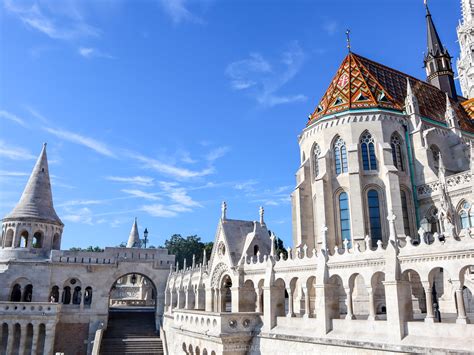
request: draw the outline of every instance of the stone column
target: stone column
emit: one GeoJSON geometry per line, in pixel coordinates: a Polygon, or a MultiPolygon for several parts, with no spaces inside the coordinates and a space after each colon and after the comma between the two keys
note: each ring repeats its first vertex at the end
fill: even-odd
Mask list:
{"type": "Polygon", "coordinates": [[[457,316],[456,323],[461,324],[467,324],[467,318],[464,301],[463,296],[463,289],[462,285],[458,285],[460,286],[457,286],[455,291],[455,295],[457,306],[457,316]]]}
{"type": "Polygon", "coordinates": [[[376,316],[375,304],[373,288],[372,287],[368,287],[367,290],[369,298],[369,313],[368,320],[375,320],[377,319],[376,316]]]}
{"type": "Polygon", "coordinates": [[[169,305],[169,289],[165,289],[164,296],[164,304],[165,310],[169,305]]]}
{"type": "Polygon", "coordinates": [[[240,300],[239,302],[240,296],[240,287],[236,286],[231,288],[231,312],[240,312],[240,300]]]}
{"type": "Polygon", "coordinates": [[[345,319],[349,319],[351,320],[356,319],[353,313],[352,291],[353,290],[349,287],[346,287],[344,288],[347,296],[346,299],[347,314],[345,319]]]}
{"type": "MultiPolygon", "coordinates": [[[[348,165],[349,179],[348,185],[350,212],[351,234],[352,244],[358,243],[363,240],[365,234],[364,227],[364,209],[360,207],[365,205],[362,198],[361,182],[360,172],[361,174],[361,169],[359,165],[359,146],[357,142],[356,144],[347,144],[348,165]],[[358,240],[355,238],[361,238],[358,240]]],[[[354,139],[359,140],[355,136],[354,139]]]]}
{"type": "Polygon", "coordinates": [[[45,338],[44,351],[44,355],[51,355],[53,354],[54,342],[54,334],[53,325],[49,323],[45,325],[45,338]]]}
{"type": "Polygon", "coordinates": [[[427,311],[426,316],[424,321],[428,323],[434,323],[434,313],[432,297],[432,289],[430,284],[428,283],[423,283],[423,287],[425,292],[426,306],[427,311]]]}
{"type": "Polygon", "coordinates": [[[256,305],[255,309],[257,313],[261,313],[262,312],[261,301],[261,296],[263,292],[259,287],[256,287],[255,290],[257,296],[256,301],[256,305]]]}
{"type": "Polygon", "coordinates": [[[272,297],[274,292],[273,287],[269,286],[263,286],[264,304],[264,314],[263,318],[264,320],[264,324],[263,329],[266,331],[270,331],[276,324],[276,302],[272,302],[272,297]]]}
{"type": "Polygon", "coordinates": [[[309,318],[310,316],[310,299],[308,289],[307,287],[303,287],[302,289],[305,296],[305,312],[303,316],[303,318],[309,318]]]}
{"type": "Polygon", "coordinates": [[[184,291],[185,300],[184,307],[186,309],[190,309],[189,294],[190,293],[189,288],[185,288],[184,291]]]}
{"type": "Polygon", "coordinates": [[[290,318],[296,316],[294,315],[293,302],[293,292],[291,288],[292,287],[287,287],[286,290],[288,294],[288,311],[286,317],[290,318]]]}
{"type": "Polygon", "coordinates": [[[208,312],[213,312],[213,289],[211,288],[206,288],[205,291],[205,311],[208,312]]]}
{"type": "Polygon", "coordinates": [[[410,283],[406,281],[393,280],[395,281],[384,281],[383,284],[385,289],[387,313],[387,322],[388,338],[392,341],[399,341],[405,337],[406,333],[406,322],[412,317],[412,307],[410,283]]]}
{"type": "Polygon", "coordinates": [[[315,287],[316,298],[315,299],[316,322],[316,330],[317,334],[321,336],[325,336],[332,328],[332,321],[330,312],[329,308],[329,304],[326,299],[330,290],[328,290],[329,286],[326,284],[321,283],[317,283],[315,287]]]}
{"type": "Polygon", "coordinates": [[[36,354],[37,352],[37,348],[39,332],[39,324],[35,323],[32,323],[33,327],[32,341],[32,345],[31,354],[36,354]]]}
{"type": "Polygon", "coordinates": [[[23,323],[20,323],[21,330],[21,334],[19,348],[19,355],[23,355],[25,353],[25,349],[27,336],[27,325],[23,323]]]}
{"type": "Polygon", "coordinates": [[[200,299],[201,299],[199,289],[198,287],[194,288],[193,287],[194,297],[194,309],[199,309],[200,299]]]}
{"type": "Polygon", "coordinates": [[[169,303],[169,312],[171,313],[173,309],[173,292],[174,294],[173,290],[170,290],[169,303]]]}
{"type": "Polygon", "coordinates": [[[13,352],[13,343],[15,334],[15,324],[13,323],[8,323],[8,338],[7,343],[6,354],[12,354],[13,352]]]}
{"type": "Polygon", "coordinates": [[[218,288],[216,288],[215,291],[215,303],[216,301],[215,307],[215,311],[217,312],[221,312],[222,306],[221,294],[221,290],[218,288]]]}

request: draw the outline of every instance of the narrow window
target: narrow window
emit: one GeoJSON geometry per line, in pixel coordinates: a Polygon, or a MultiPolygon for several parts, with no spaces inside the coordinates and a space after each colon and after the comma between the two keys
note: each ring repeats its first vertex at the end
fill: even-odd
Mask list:
{"type": "Polygon", "coordinates": [[[40,248],[42,247],[43,237],[41,232],[36,232],[33,237],[33,241],[32,244],[33,248],[40,248]]]}
{"type": "Polygon", "coordinates": [[[378,192],[375,190],[369,190],[367,195],[368,199],[369,218],[370,230],[372,245],[374,248],[377,244],[377,240],[382,240],[382,232],[381,219],[379,199],[378,192]]]}
{"type": "Polygon", "coordinates": [[[13,288],[11,293],[10,300],[12,302],[20,302],[21,300],[21,287],[19,284],[15,284],[13,288]]]}
{"type": "Polygon", "coordinates": [[[50,303],[55,303],[59,302],[59,287],[54,285],[51,291],[50,298],[50,303]]]}
{"type": "Polygon", "coordinates": [[[65,286],[67,287],[64,287],[62,297],[62,303],[65,304],[70,304],[71,302],[71,288],[69,286],[65,286]]]}
{"type": "Polygon", "coordinates": [[[436,172],[434,173],[438,173],[439,169],[440,157],[440,152],[439,148],[435,145],[433,145],[429,147],[432,155],[433,165],[433,170],[436,172]]]}
{"type": "Polygon", "coordinates": [[[393,163],[396,168],[400,171],[404,171],[404,166],[402,152],[402,142],[400,138],[397,134],[393,134],[391,138],[391,144],[393,163]]]}
{"type": "Polygon", "coordinates": [[[257,255],[259,251],[259,247],[260,246],[256,245],[254,247],[254,255],[257,255]]]}
{"type": "Polygon", "coordinates": [[[321,153],[321,150],[318,144],[315,144],[312,154],[313,171],[314,179],[316,179],[319,174],[319,157],[321,153]]]}
{"type": "Polygon", "coordinates": [[[89,306],[91,305],[92,301],[92,288],[90,286],[85,289],[84,300],[84,305],[89,306]]]}
{"type": "Polygon", "coordinates": [[[334,149],[335,165],[336,175],[347,172],[348,168],[347,155],[345,142],[341,139],[343,138],[338,137],[335,142],[334,145],[334,149]]]}
{"type": "Polygon", "coordinates": [[[374,140],[372,136],[369,132],[365,132],[362,136],[360,141],[361,147],[361,151],[363,166],[364,171],[372,170],[377,170],[377,165],[375,153],[374,140]]]}
{"type": "Polygon", "coordinates": [[[81,299],[82,295],[81,288],[80,286],[76,286],[74,289],[73,298],[73,304],[78,305],[81,303],[81,299]]]}
{"type": "Polygon", "coordinates": [[[22,299],[23,302],[31,302],[32,300],[33,286],[30,284],[29,284],[25,286],[25,288],[22,299]]]}
{"type": "Polygon", "coordinates": [[[408,207],[407,193],[405,191],[401,190],[401,197],[402,211],[403,217],[404,231],[405,235],[409,236],[411,232],[410,231],[410,221],[408,207]]]}
{"type": "Polygon", "coordinates": [[[474,208],[472,208],[471,204],[467,202],[465,202],[461,205],[461,209],[458,212],[458,213],[460,220],[461,229],[468,229],[474,227],[474,208]]]}
{"type": "Polygon", "coordinates": [[[350,214],[348,196],[346,192],[342,192],[339,196],[339,209],[340,219],[341,237],[342,241],[347,240],[349,241],[349,245],[350,247],[351,237],[350,214]]]}

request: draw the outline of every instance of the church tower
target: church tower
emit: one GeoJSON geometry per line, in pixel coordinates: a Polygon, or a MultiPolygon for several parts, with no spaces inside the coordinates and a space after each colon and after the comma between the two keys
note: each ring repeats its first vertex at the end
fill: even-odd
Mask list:
{"type": "Polygon", "coordinates": [[[458,40],[460,47],[460,57],[458,58],[457,65],[459,80],[463,96],[467,98],[474,98],[474,21],[474,0],[462,0],[462,19],[457,29],[458,40]]]}
{"type": "Polygon", "coordinates": [[[452,68],[451,57],[447,50],[443,45],[441,41],[433,21],[431,14],[427,5],[426,6],[427,36],[427,52],[424,59],[424,66],[426,70],[428,82],[448,94],[450,98],[457,100],[456,90],[454,82],[454,74],[452,68]]]}
{"type": "Polygon", "coordinates": [[[52,194],[46,150],[46,144],[44,144],[41,152],[21,197],[19,202],[9,214],[2,219],[2,237],[0,245],[0,257],[5,258],[31,258],[37,256],[46,257],[52,249],[60,250],[61,238],[64,225],[57,215],[53,205],[52,194]]]}

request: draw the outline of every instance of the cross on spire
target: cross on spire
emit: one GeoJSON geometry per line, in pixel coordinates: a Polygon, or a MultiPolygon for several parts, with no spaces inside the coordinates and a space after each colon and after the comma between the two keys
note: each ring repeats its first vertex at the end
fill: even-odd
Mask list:
{"type": "Polygon", "coordinates": [[[346,30],[346,35],[347,47],[349,54],[351,51],[351,41],[350,36],[351,30],[349,29],[346,30]]]}

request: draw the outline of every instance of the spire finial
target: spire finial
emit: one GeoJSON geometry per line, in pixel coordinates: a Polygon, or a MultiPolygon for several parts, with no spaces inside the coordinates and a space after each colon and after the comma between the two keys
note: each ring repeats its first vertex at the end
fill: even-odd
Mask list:
{"type": "Polygon", "coordinates": [[[426,14],[427,16],[430,15],[428,4],[428,0],[424,0],[424,5],[426,10],[426,14]]]}
{"type": "Polygon", "coordinates": [[[259,209],[260,223],[262,226],[264,223],[264,208],[262,205],[259,209]]]}
{"type": "Polygon", "coordinates": [[[222,220],[226,220],[227,205],[225,201],[223,201],[221,207],[221,218],[222,220]]]}
{"type": "Polygon", "coordinates": [[[351,30],[349,29],[346,30],[346,34],[347,48],[349,53],[351,53],[351,43],[350,36],[351,30]]]}

